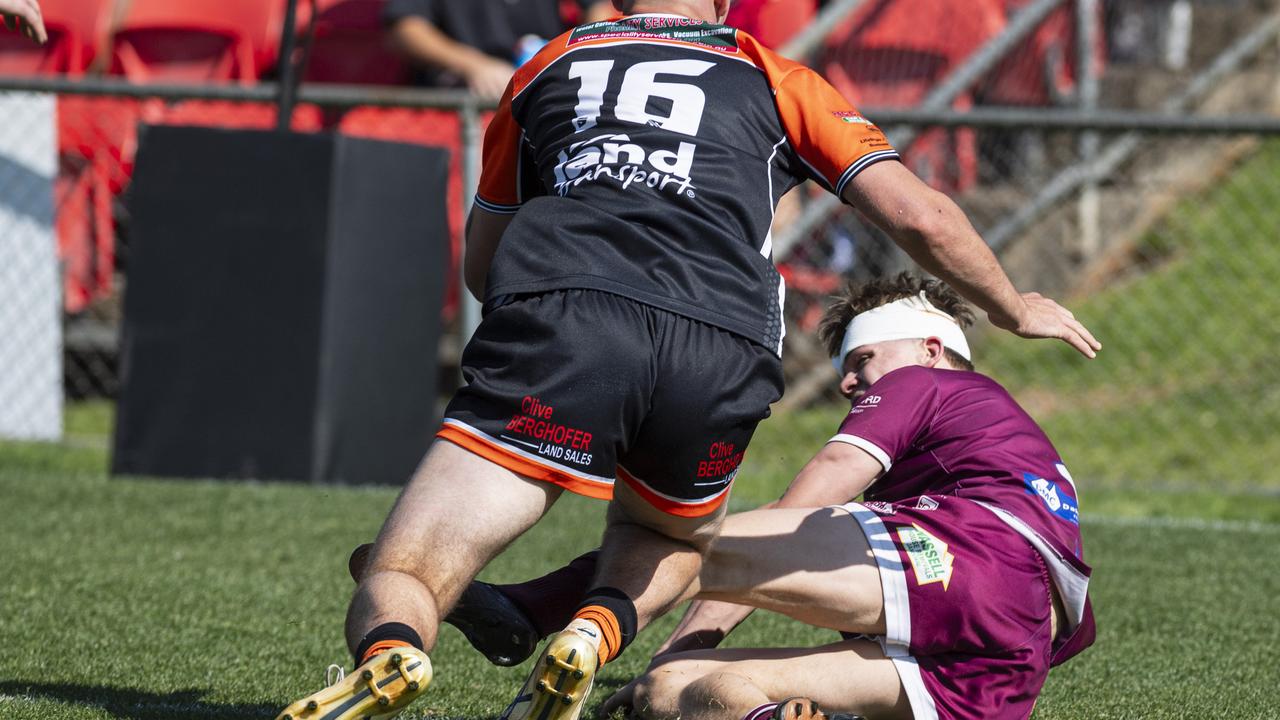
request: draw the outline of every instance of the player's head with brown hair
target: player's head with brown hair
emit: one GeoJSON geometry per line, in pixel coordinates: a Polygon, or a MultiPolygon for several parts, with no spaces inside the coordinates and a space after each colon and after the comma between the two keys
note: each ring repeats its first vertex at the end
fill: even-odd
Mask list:
{"type": "Polygon", "coordinates": [[[899,367],[906,364],[932,364],[931,353],[940,355],[945,367],[962,370],[974,370],[962,330],[972,325],[975,316],[964,301],[953,289],[941,282],[904,272],[896,276],[846,286],[827,309],[819,324],[818,337],[833,358],[841,375],[859,375],[858,382],[842,380],[842,391],[849,395],[858,386],[863,386],[875,379],[862,377],[861,366],[878,355],[881,361],[892,355],[892,364],[899,367]]]}

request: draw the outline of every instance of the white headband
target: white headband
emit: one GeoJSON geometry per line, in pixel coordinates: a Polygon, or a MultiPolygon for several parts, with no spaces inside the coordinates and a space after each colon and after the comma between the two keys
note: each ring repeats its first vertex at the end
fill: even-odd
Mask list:
{"type": "Polygon", "coordinates": [[[919,295],[905,298],[877,307],[857,315],[847,325],[839,353],[833,360],[837,373],[844,374],[843,365],[844,358],[854,349],[864,345],[894,340],[936,337],[942,340],[944,347],[951,349],[967,360],[971,359],[970,349],[963,331],[953,317],[932,305],[922,291],[919,295]]]}

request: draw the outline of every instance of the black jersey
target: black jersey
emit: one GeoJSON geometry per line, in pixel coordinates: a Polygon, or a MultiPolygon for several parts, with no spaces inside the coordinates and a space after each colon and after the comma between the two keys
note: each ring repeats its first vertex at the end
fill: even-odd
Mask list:
{"type": "Polygon", "coordinates": [[[729,330],[781,353],[784,283],[772,263],[770,228],[776,203],[787,190],[810,177],[838,195],[857,173],[875,162],[898,157],[883,135],[817,74],[762,47],[753,37],[732,28],[671,15],[648,14],[583,25],[555,39],[516,73],[485,136],[483,172],[475,204],[490,212],[516,214],[496,250],[487,281],[486,302],[512,294],[578,287],[610,292],[729,330]]]}

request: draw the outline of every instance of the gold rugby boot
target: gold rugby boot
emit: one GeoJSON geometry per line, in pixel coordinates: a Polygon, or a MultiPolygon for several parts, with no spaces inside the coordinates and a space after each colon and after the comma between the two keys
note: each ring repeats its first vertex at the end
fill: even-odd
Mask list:
{"type": "Polygon", "coordinates": [[[528,679],[517,696],[501,715],[499,720],[577,720],[591,690],[598,664],[597,650],[585,637],[572,630],[565,630],[553,636],[538,659],[528,679]]]}
{"type": "Polygon", "coordinates": [[[328,687],[289,705],[276,720],[373,720],[393,717],[425,691],[432,678],[432,666],[426,654],[413,647],[396,647],[374,656],[346,676],[339,667],[335,678],[331,673],[328,687]]]}

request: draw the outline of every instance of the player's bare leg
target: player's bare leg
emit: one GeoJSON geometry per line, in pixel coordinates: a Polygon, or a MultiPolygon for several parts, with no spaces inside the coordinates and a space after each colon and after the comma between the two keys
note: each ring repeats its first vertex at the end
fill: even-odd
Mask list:
{"type": "Polygon", "coordinates": [[[893,662],[885,657],[878,643],[860,639],[840,642],[816,648],[722,649],[689,652],[675,655],[648,671],[631,689],[631,704],[636,716],[649,720],[740,720],[752,711],[782,699],[799,696],[809,699],[827,713],[854,712],[871,720],[911,718],[911,709],[893,662]]]}
{"type": "MultiPolygon", "coordinates": [[[[766,509],[728,516],[699,577],[687,593],[706,600],[722,600],[777,611],[809,624],[851,632],[879,634],[885,631],[884,605],[878,569],[863,533],[843,509],[766,509]]],[[[613,697],[605,706],[632,705],[641,716],[655,720],[681,718],[740,720],[749,710],[796,695],[810,699],[827,712],[857,712],[868,717],[910,716],[896,670],[877,644],[865,641],[850,641],[815,649],[765,650],[714,650],[683,653],[659,660],[646,674],[613,697]],[[830,668],[847,667],[838,673],[830,668]]]]}
{"type": "Polygon", "coordinates": [[[346,631],[348,644],[358,665],[353,674],[289,706],[279,717],[294,720],[347,720],[393,714],[424,692],[433,675],[427,654],[435,645],[440,620],[480,569],[512,541],[539,520],[562,491],[558,486],[532,481],[492,463],[448,441],[437,440],[399,497],[382,528],[347,614],[346,631]]]}
{"type": "Polygon", "coordinates": [[[703,560],[724,518],[725,506],[697,519],[677,517],[655,509],[622,482],[617,483],[610,506],[595,586],[569,627],[551,638],[521,691],[501,716],[506,720],[576,720],[591,689],[598,666],[617,656],[637,631],[678,603],[687,587],[698,576],[703,560]]]}
{"type": "Polygon", "coordinates": [[[634,601],[639,629],[667,612],[682,600],[703,567],[704,558],[724,523],[727,503],[707,516],[690,518],[674,516],[656,509],[624,483],[618,483],[608,512],[606,528],[597,567],[596,585],[613,586],[623,591],[634,601]]]}
{"type": "Polygon", "coordinates": [[[417,631],[426,650],[433,648],[440,620],[479,571],[507,545],[537,522],[563,491],[559,486],[527,479],[445,440],[435,443],[385,521],[349,609],[346,626],[347,644],[354,653],[366,633],[384,622],[403,622],[417,631]]]}

